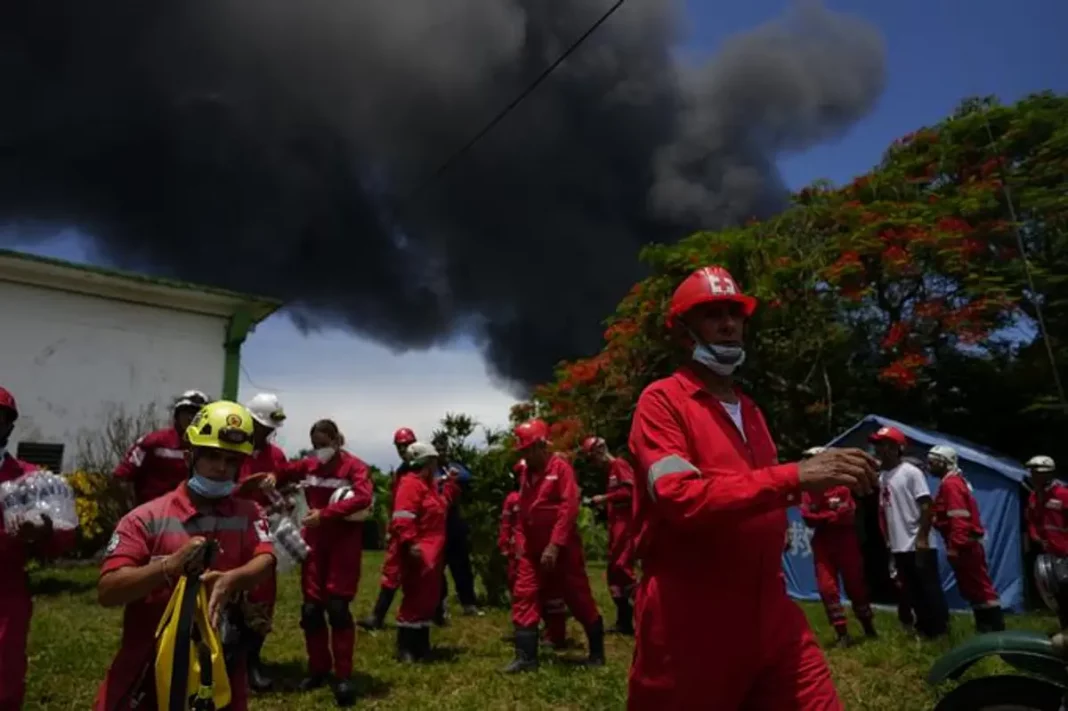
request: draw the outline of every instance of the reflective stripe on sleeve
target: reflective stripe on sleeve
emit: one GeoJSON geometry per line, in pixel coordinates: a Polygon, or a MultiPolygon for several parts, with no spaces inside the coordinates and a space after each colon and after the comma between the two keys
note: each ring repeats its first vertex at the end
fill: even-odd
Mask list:
{"type": "Polygon", "coordinates": [[[691,463],[679,455],[673,454],[662,458],[653,464],[648,471],[648,488],[651,496],[655,501],[656,497],[655,482],[664,476],[675,474],[690,473],[699,473],[700,470],[691,463]]]}
{"type": "Polygon", "coordinates": [[[970,511],[966,509],[951,509],[946,512],[947,516],[951,518],[970,518],[970,511]]]}
{"type": "Polygon", "coordinates": [[[346,479],[338,478],[326,478],[315,476],[309,476],[304,480],[307,486],[336,489],[341,487],[350,486],[352,482],[346,479]]]}
{"type": "Polygon", "coordinates": [[[401,510],[399,511],[395,511],[392,515],[392,519],[415,519],[416,515],[412,512],[401,510]]]}

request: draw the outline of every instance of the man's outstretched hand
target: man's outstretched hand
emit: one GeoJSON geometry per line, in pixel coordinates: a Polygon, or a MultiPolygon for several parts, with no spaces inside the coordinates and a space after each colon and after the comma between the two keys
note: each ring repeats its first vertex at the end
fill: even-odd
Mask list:
{"type": "Polygon", "coordinates": [[[869,494],[878,487],[878,462],[867,453],[857,448],[831,448],[800,462],[799,467],[800,486],[803,491],[818,492],[837,486],[847,486],[856,494],[862,496],[869,494]]]}

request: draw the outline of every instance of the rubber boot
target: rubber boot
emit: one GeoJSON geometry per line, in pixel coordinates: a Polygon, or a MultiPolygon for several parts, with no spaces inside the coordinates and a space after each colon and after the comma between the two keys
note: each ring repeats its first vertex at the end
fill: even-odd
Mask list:
{"type": "Polygon", "coordinates": [[[539,667],[538,656],[538,635],[537,626],[531,627],[517,627],[515,635],[515,659],[502,671],[511,674],[535,670],[539,667]]]}
{"type": "Polygon", "coordinates": [[[973,615],[975,620],[976,630],[979,634],[1001,631],[1005,630],[1003,610],[999,607],[992,608],[974,608],[973,615]]]}
{"type": "Polygon", "coordinates": [[[612,631],[617,634],[630,636],[634,635],[633,618],[633,612],[629,598],[624,597],[614,599],[617,611],[617,619],[612,631]]]}
{"type": "Polygon", "coordinates": [[[990,608],[988,611],[989,617],[989,627],[991,632],[1005,631],[1005,625],[1003,608],[999,606],[999,607],[990,608]]]}
{"type": "Polygon", "coordinates": [[[298,686],[299,691],[304,692],[315,690],[327,684],[329,680],[329,674],[310,674],[303,679],[298,686]]]}
{"type": "Polygon", "coordinates": [[[873,639],[877,638],[878,636],[877,632],[874,626],[874,620],[871,618],[860,620],[866,637],[873,639]]]}
{"type": "Polygon", "coordinates": [[[396,594],[397,590],[385,587],[380,587],[379,594],[371,615],[357,623],[363,629],[370,631],[383,629],[385,618],[396,594]]]}
{"type": "Polygon", "coordinates": [[[342,708],[354,706],[356,701],[356,688],[354,682],[350,679],[346,678],[338,681],[334,687],[334,695],[337,706],[342,708]]]}
{"type": "Polygon", "coordinates": [[[250,639],[247,657],[247,667],[249,687],[255,692],[266,692],[272,687],[272,681],[263,666],[261,659],[261,652],[265,641],[264,637],[249,632],[250,639]]]}
{"type": "Polygon", "coordinates": [[[416,660],[423,662],[429,661],[431,654],[430,627],[426,626],[414,630],[413,640],[416,660]]]}
{"type": "Polygon", "coordinates": [[[587,666],[604,666],[606,662],[604,643],[605,633],[603,619],[598,617],[598,620],[590,625],[586,628],[589,650],[589,656],[587,662],[587,666]]]}
{"type": "Polygon", "coordinates": [[[413,634],[414,629],[406,626],[397,626],[397,661],[404,663],[412,663],[416,660],[416,656],[413,641],[413,634]]]}

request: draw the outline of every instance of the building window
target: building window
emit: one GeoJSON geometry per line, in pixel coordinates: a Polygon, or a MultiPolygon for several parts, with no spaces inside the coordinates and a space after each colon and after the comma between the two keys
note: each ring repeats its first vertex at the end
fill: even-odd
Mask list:
{"type": "Polygon", "coordinates": [[[49,470],[55,473],[61,473],[64,450],[64,444],[59,444],[32,442],[19,442],[17,449],[16,458],[49,470]]]}

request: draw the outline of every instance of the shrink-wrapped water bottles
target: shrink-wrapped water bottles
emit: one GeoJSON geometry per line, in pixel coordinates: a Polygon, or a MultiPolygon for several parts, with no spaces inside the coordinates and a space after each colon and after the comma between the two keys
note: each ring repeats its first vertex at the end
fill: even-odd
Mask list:
{"type": "Polygon", "coordinates": [[[10,533],[17,532],[23,521],[38,525],[43,525],[45,515],[50,519],[54,528],[60,530],[72,530],[78,527],[78,520],[73,489],[64,478],[45,470],[39,470],[15,479],[0,483],[0,508],[2,508],[4,530],[10,533]]]}
{"type": "Polygon", "coordinates": [[[270,501],[268,520],[272,542],[275,548],[277,571],[283,572],[294,568],[306,559],[310,551],[308,546],[301,536],[300,521],[307,510],[305,498],[300,488],[292,492],[282,493],[270,489],[268,496],[270,501]]]}

